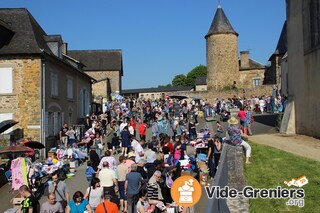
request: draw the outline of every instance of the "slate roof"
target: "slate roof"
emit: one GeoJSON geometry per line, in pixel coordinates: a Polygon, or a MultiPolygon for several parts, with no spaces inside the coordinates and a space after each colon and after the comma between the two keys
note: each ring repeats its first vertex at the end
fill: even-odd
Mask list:
{"type": "Polygon", "coordinates": [[[176,87],[170,87],[152,88],[148,88],[134,89],[130,89],[122,90],[121,93],[122,94],[142,93],[150,93],[165,92],[169,92],[186,91],[190,91],[194,89],[194,87],[192,86],[180,86],[176,87]]]}
{"type": "Polygon", "coordinates": [[[67,54],[68,55],[84,64],[85,65],[84,70],[85,71],[119,71],[121,72],[121,76],[123,76],[122,52],[121,50],[120,50],[69,50],[67,54]]]}
{"type": "Polygon", "coordinates": [[[258,62],[251,59],[249,59],[249,67],[245,67],[245,68],[240,67],[240,59],[239,62],[239,70],[242,71],[248,70],[259,69],[265,69],[266,67],[266,66],[258,62]]]}
{"type": "Polygon", "coordinates": [[[274,54],[285,54],[287,51],[287,22],[285,21],[281,32],[280,37],[278,41],[278,43],[275,51],[274,54]]]}
{"type": "Polygon", "coordinates": [[[207,85],[207,76],[198,76],[195,80],[195,85],[207,85]]]}
{"type": "Polygon", "coordinates": [[[238,35],[237,31],[236,33],[229,21],[220,5],[219,5],[216,12],[211,25],[208,33],[206,34],[205,38],[209,37],[210,35],[217,34],[235,34],[237,37],[238,35]]]}
{"type": "Polygon", "coordinates": [[[38,54],[42,53],[41,49],[50,54],[52,53],[50,49],[47,45],[44,36],[48,36],[41,27],[27,9],[23,8],[0,8],[0,19],[12,28],[10,29],[15,32],[9,44],[5,46],[0,49],[0,55],[17,54],[38,54]]]}
{"type": "Polygon", "coordinates": [[[4,45],[8,44],[9,42],[12,38],[14,34],[14,32],[12,31],[10,26],[5,22],[0,19],[0,48],[4,45]]]}
{"type": "Polygon", "coordinates": [[[279,38],[275,51],[271,56],[269,59],[270,62],[272,60],[270,59],[274,56],[279,55],[284,55],[287,51],[288,50],[287,47],[287,22],[285,21],[279,38]]]}

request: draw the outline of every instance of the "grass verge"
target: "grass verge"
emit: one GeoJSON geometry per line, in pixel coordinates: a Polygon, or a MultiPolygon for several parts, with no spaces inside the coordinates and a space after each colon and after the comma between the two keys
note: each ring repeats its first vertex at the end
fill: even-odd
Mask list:
{"type": "Polygon", "coordinates": [[[277,186],[281,186],[283,188],[294,188],[294,186],[289,187],[283,183],[284,181],[288,181],[294,178],[298,178],[305,175],[310,183],[302,187],[305,191],[304,206],[302,209],[297,206],[287,206],[286,203],[289,199],[250,199],[250,213],[292,212],[302,212],[313,213],[320,212],[320,162],[312,160],[289,153],[267,146],[253,143],[250,143],[252,150],[252,164],[245,166],[245,176],[249,185],[255,188],[277,188],[277,186]]]}

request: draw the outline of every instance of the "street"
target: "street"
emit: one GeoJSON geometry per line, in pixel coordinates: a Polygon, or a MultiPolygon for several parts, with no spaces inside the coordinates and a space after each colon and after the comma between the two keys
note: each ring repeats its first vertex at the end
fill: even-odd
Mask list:
{"type": "MultiPolygon", "coordinates": [[[[276,133],[276,129],[272,125],[276,119],[276,115],[264,114],[266,115],[259,115],[255,116],[255,121],[252,126],[253,134],[269,134],[276,133]]],[[[87,186],[88,188],[86,178],[84,173],[86,168],[86,164],[85,164],[77,168],[76,175],[70,179],[66,179],[66,183],[70,190],[70,196],[72,197],[73,193],[79,190],[85,192],[87,186]]],[[[10,188],[10,184],[6,184],[0,188],[0,203],[2,204],[0,207],[0,212],[3,212],[13,206],[10,200],[18,193],[17,191],[13,194],[9,193],[10,188]]],[[[198,203],[195,207],[195,212],[205,212],[207,205],[208,199],[205,191],[203,188],[202,197],[198,203]]],[[[206,125],[210,128],[211,132],[215,132],[216,130],[215,122],[205,122],[202,118],[199,122],[198,129],[206,125]]],[[[193,155],[194,153],[194,149],[188,145],[188,154],[193,155]]],[[[147,140],[151,138],[151,129],[149,128],[147,132],[147,140]]],[[[40,201],[41,204],[46,201],[47,198],[43,196],[40,201]]],[[[228,124],[227,122],[221,122],[225,130],[228,124]]],[[[115,158],[118,159],[119,155],[115,158]]]]}

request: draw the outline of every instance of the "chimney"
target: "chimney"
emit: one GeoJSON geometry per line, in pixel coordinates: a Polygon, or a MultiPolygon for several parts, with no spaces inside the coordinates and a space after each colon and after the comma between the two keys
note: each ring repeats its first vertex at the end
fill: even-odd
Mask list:
{"type": "Polygon", "coordinates": [[[240,67],[243,68],[248,68],[250,67],[249,62],[249,51],[241,51],[240,54],[240,67]]]}
{"type": "Polygon", "coordinates": [[[62,54],[67,55],[67,49],[68,43],[64,42],[63,42],[61,46],[61,48],[62,54]]]}

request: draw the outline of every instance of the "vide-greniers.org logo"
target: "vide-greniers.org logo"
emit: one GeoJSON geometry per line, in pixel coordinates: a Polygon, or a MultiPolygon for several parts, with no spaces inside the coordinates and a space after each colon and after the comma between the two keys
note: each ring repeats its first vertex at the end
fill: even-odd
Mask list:
{"type": "Polygon", "coordinates": [[[279,186],[276,188],[265,189],[265,188],[260,189],[258,188],[253,188],[252,186],[248,186],[244,187],[242,191],[239,191],[233,188],[227,186],[222,188],[218,186],[206,186],[205,188],[207,195],[209,199],[213,199],[214,197],[218,199],[228,199],[228,198],[232,199],[240,197],[240,196],[245,198],[252,199],[262,198],[263,199],[285,199],[290,198],[286,205],[291,206],[295,206],[304,207],[304,201],[305,193],[304,189],[300,188],[295,189],[294,187],[289,189],[279,186]]]}

